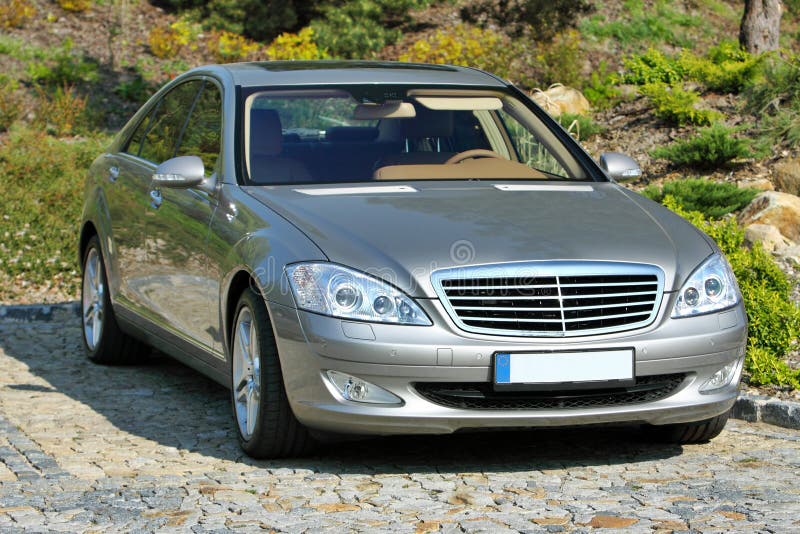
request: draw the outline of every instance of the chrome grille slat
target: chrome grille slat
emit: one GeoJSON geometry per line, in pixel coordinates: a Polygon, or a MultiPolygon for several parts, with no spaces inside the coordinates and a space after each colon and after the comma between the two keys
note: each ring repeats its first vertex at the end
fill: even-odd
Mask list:
{"type": "Polygon", "coordinates": [[[434,272],[432,276],[435,288],[445,308],[459,327],[468,331],[496,335],[551,336],[574,336],[607,333],[644,327],[655,319],[663,295],[664,275],[661,269],[652,265],[611,262],[567,262],[556,261],[518,263],[454,268],[434,272]]]}

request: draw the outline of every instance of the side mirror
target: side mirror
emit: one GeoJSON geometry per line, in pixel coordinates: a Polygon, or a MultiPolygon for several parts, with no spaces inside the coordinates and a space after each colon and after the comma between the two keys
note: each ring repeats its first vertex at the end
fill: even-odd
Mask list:
{"type": "Polygon", "coordinates": [[[187,188],[199,185],[204,180],[205,176],[204,165],[200,157],[194,156],[179,156],[170,159],[160,164],[152,175],[153,185],[157,187],[182,188],[187,188]]]}
{"type": "Polygon", "coordinates": [[[609,176],[615,180],[620,182],[629,181],[641,177],[642,172],[637,162],[625,154],[614,152],[602,153],[599,159],[599,163],[609,176]]]}

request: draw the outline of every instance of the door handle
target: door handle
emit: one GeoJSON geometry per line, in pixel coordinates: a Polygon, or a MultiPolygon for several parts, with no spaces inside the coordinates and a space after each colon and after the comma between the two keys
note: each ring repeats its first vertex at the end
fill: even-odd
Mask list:
{"type": "Polygon", "coordinates": [[[119,176],[119,168],[115,166],[113,166],[109,168],[109,176],[108,178],[111,183],[115,182],[119,176]]]}
{"type": "Polygon", "coordinates": [[[155,189],[150,191],[150,196],[151,200],[150,204],[153,209],[158,209],[161,205],[163,201],[162,194],[160,190],[155,189]]]}

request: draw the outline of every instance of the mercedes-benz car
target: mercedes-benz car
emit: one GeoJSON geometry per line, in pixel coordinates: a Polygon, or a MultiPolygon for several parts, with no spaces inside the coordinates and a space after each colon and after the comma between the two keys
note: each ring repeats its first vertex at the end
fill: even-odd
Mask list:
{"type": "Polygon", "coordinates": [[[82,327],[87,357],[100,364],[130,363],[147,356],[146,344],[157,348],[230,388],[234,425],[245,453],[257,458],[303,454],[324,435],[444,434],[459,431],[627,423],[665,440],[682,443],[710,440],[722,430],[736,397],[744,357],[747,327],[741,295],[727,261],[710,238],[667,209],[617,184],[641,173],[635,162],[620,153],[605,153],[595,162],[568,133],[512,84],[482,71],[464,67],[372,62],[264,62],[195,68],[165,85],[135,114],[88,170],[79,246],[82,269],[82,327]]]}

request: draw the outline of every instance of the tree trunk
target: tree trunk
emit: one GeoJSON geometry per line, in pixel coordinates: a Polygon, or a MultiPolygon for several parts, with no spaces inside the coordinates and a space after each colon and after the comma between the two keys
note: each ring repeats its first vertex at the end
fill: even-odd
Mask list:
{"type": "Polygon", "coordinates": [[[739,38],[740,43],[749,53],[758,54],[770,50],[776,50],[779,46],[780,20],[783,9],[780,0],[745,0],[745,10],[741,22],[739,38]]]}

